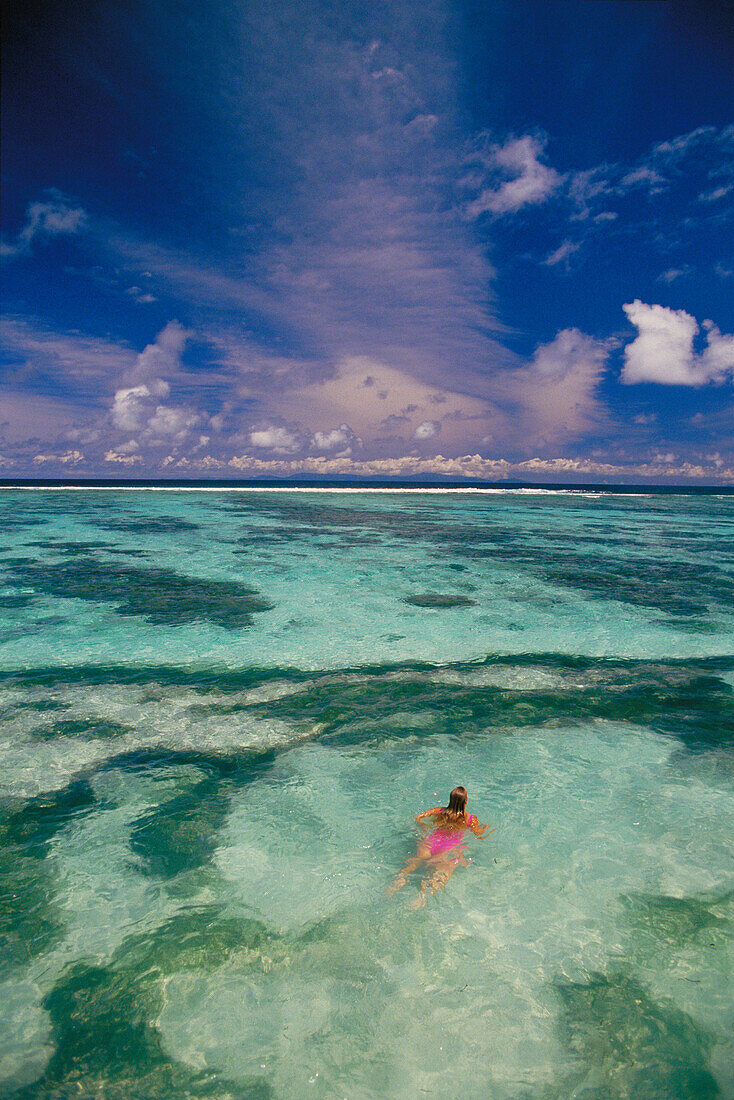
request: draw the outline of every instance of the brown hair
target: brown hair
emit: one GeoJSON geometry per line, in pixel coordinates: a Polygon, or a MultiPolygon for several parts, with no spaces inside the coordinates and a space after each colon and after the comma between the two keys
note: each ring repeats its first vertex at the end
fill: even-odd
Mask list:
{"type": "Polygon", "coordinates": [[[456,824],[458,819],[464,820],[465,809],[468,799],[468,794],[466,790],[463,786],[458,786],[451,791],[448,805],[443,811],[440,817],[441,823],[452,824],[456,824]]]}

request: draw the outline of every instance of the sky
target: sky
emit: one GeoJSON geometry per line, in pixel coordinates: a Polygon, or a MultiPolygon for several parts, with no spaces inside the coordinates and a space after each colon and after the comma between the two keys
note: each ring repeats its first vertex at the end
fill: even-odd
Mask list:
{"type": "Polygon", "coordinates": [[[5,19],[2,76],[2,308],[0,376],[0,477],[186,478],[333,477],[734,484],[734,3],[730,0],[294,0],[159,0],[44,2],[17,4],[5,19]]]}

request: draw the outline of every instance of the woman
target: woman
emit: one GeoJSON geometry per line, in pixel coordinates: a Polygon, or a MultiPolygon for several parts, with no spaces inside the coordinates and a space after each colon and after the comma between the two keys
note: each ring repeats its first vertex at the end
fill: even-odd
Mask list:
{"type": "Polygon", "coordinates": [[[406,882],[406,876],[415,870],[423,863],[433,868],[433,875],[423,880],[420,891],[412,906],[416,909],[425,906],[427,888],[433,894],[444,887],[459,864],[467,866],[464,843],[466,833],[470,831],[480,838],[487,833],[488,826],[480,824],[475,816],[466,812],[468,794],[464,786],[457,786],[451,793],[448,806],[431,808],[415,816],[422,831],[430,818],[433,829],[418,844],[416,854],[395,877],[387,892],[389,896],[404,886],[406,882]]]}

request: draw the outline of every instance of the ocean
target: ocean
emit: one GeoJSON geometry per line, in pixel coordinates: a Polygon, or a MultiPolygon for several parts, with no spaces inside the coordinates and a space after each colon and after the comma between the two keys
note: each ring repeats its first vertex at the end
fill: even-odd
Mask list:
{"type": "Polygon", "coordinates": [[[0,498],[0,1096],[35,1097],[395,1100],[570,1100],[734,1099],[734,498],[727,495],[585,491],[2,489],[0,498]],[[391,897],[385,891],[416,845],[415,813],[445,801],[455,784],[467,786],[470,810],[497,831],[467,844],[471,860],[416,912],[420,872],[391,897]]]}

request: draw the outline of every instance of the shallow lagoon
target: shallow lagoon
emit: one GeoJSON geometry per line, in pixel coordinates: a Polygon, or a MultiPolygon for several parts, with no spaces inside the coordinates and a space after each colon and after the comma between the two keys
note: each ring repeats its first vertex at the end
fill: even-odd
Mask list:
{"type": "Polygon", "coordinates": [[[734,1097],[734,858],[734,502],[731,498],[581,494],[6,492],[0,493],[0,830],[0,1070],[3,1095],[149,1097],[453,1097],[457,1075],[468,1098],[734,1097]],[[410,910],[417,881],[389,900],[383,892],[415,843],[412,813],[440,801],[458,781],[469,787],[472,809],[498,828],[423,912],[410,910]]]}

